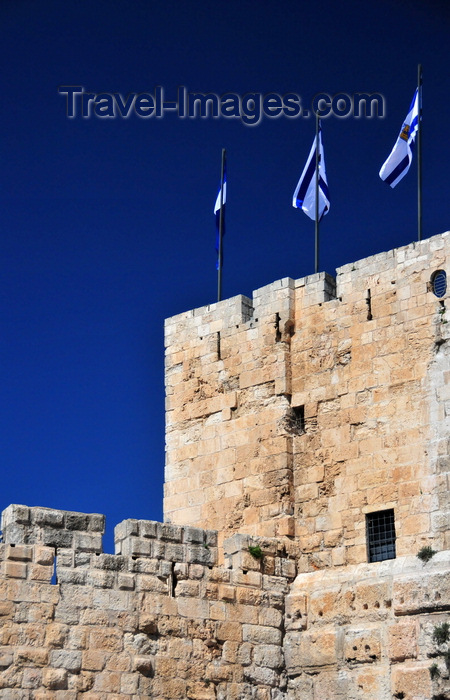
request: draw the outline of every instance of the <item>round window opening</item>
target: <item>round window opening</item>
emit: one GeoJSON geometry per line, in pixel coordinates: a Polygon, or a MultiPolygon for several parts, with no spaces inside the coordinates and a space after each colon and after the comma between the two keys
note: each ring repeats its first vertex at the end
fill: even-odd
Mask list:
{"type": "Polygon", "coordinates": [[[446,294],[447,288],[446,272],[443,270],[438,270],[433,273],[431,280],[431,284],[432,290],[436,297],[441,298],[446,294]]]}

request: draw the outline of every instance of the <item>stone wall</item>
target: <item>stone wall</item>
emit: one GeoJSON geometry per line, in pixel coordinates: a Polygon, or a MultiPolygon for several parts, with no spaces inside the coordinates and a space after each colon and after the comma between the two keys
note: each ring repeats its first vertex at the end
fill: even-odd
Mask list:
{"type": "Polygon", "coordinates": [[[101,539],[102,516],[13,505],[4,510],[2,524],[5,540],[0,546],[0,697],[9,700],[117,700],[121,698],[165,700],[312,700],[424,700],[449,698],[448,669],[433,640],[434,627],[450,619],[450,552],[440,552],[425,564],[412,556],[379,563],[332,568],[296,575],[304,557],[295,543],[240,534],[225,540],[222,556],[218,557],[217,532],[140,520],[125,520],[115,528],[116,554],[102,554],[98,539],[92,547],[92,532],[101,539]],[[429,668],[435,662],[441,674],[432,682],[429,668]]]}
{"type": "Polygon", "coordinates": [[[435,554],[432,560],[424,565],[415,555],[373,564],[352,565],[298,575],[286,599],[284,652],[289,691],[285,698],[298,700],[389,700],[396,698],[407,700],[444,700],[450,698],[449,670],[441,653],[449,646],[439,647],[433,640],[434,629],[449,621],[450,601],[450,551],[435,554]],[[433,681],[429,670],[435,663],[439,674],[433,681]]]}
{"type": "Polygon", "coordinates": [[[115,528],[115,554],[102,553],[103,516],[16,505],[3,511],[0,550],[0,697],[9,700],[144,700],[449,700],[450,643],[436,640],[436,630],[444,634],[450,619],[450,333],[447,316],[448,293],[438,299],[430,285],[435,270],[449,270],[450,233],[339,268],[336,282],[323,272],[301,280],[283,279],[256,292],[251,300],[241,296],[171,318],[166,323],[167,450],[164,523],[126,519],[115,528]],[[389,509],[395,513],[396,558],[368,564],[366,515],[389,509]],[[425,544],[438,552],[425,564],[416,555],[425,544]]]}
{"type": "Polygon", "coordinates": [[[366,514],[394,508],[398,556],[406,555],[430,543],[437,549],[448,548],[450,404],[450,385],[447,312],[448,292],[439,300],[432,291],[430,281],[436,269],[449,270],[450,238],[448,233],[338,268],[336,282],[324,273],[298,280],[284,279],[256,291],[252,300],[238,297],[176,316],[166,322],[167,451],[164,517],[174,523],[216,528],[222,536],[236,532],[291,538],[309,555],[302,563],[304,570],[367,562],[366,514]]]}
{"type": "Polygon", "coordinates": [[[74,700],[79,697],[94,700],[133,698],[219,700],[240,700],[246,698],[269,700],[273,689],[283,689],[286,684],[283,656],[285,595],[297,572],[294,553],[275,540],[256,540],[238,535],[225,542],[224,566],[217,566],[217,532],[140,520],[125,520],[115,528],[116,554],[101,554],[101,541],[92,546],[92,537],[99,537],[103,516],[13,505],[4,510],[2,521],[4,541],[0,546],[0,697],[10,700],[74,700]],[[253,557],[249,550],[252,545],[262,549],[263,558],[253,557]]]}

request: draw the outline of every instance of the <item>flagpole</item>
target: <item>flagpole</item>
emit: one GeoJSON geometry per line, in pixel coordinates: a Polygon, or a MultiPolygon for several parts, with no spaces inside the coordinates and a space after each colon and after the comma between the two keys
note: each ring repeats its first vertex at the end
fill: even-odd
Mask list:
{"type": "Polygon", "coordinates": [[[316,153],[315,176],[315,273],[319,272],[319,118],[316,112],[316,153]]]}
{"type": "Polygon", "coordinates": [[[417,162],[418,184],[418,241],[422,241],[422,66],[420,63],[418,66],[418,120],[417,143],[417,162]]]}
{"type": "Polygon", "coordinates": [[[226,155],[225,149],[222,149],[221,172],[220,197],[219,230],[218,253],[218,283],[217,300],[221,302],[222,294],[222,240],[224,220],[224,209],[223,205],[224,185],[224,179],[226,155]]]}

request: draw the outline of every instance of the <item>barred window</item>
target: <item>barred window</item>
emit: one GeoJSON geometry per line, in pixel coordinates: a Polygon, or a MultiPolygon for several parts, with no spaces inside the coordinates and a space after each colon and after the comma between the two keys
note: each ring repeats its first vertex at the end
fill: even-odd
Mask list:
{"type": "Polygon", "coordinates": [[[376,562],[396,558],[395,541],[396,536],[395,533],[394,510],[390,509],[367,514],[366,519],[366,530],[367,538],[368,558],[369,562],[376,562]]]}
{"type": "Polygon", "coordinates": [[[433,273],[431,280],[431,288],[436,297],[441,298],[445,296],[447,289],[447,285],[446,274],[444,270],[438,270],[433,273]]]}

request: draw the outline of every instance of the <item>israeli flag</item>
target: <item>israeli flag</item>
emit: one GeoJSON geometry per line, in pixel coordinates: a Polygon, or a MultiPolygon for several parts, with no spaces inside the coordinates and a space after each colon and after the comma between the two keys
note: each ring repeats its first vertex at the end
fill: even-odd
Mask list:
{"type": "Polygon", "coordinates": [[[409,111],[396,142],[389,157],[383,165],[379,173],[381,179],[389,184],[392,188],[396,186],[409,170],[412,159],[415,141],[419,126],[419,93],[417,88],[416,90],[409,111]]]}
{"type": "Polygon", "coordinates": [[[315,221],[316,213],[316,208],[315,204],[316,194],[316,181],[315,177],[316,165],[316,152],[318,147],[319,155],[319,201],[318,212],[320,221],[323,217],[329,211],[330,205],[328,188],[326,176],[322,138],[322,130],[319,123],[318,136],[314,140],[308,159],[293,196],[293,206],[296,208],[301,208],[308,217],[315,221]]]}
{"type": "Polygon", "coordinates": [[[225,209],[227,189],[226,164],[226,161],[224,162],[223,183],[223,187],[219,185],[219,190],[215,204],[214,211],[216,222],[216,247],[217,257],[216,268],[218,271],[223,263],[223,244],[222,247],[222,259],[219,261],[219,253],[220,223],[221,201],[222,198],[223,219],[222,222],[222,238],[225,233],[225,209]]]}
{"type": "MultiPolygon", "coordinates": [[[[222,188],[220,187],[219,186],[219,190],[214,208],[214,213],[217,217],[218,214],[220,214],[221,202],[221,192],[222,188]]],[[[226,193],[227,189],[226,180],[226,171],[224,168],[223,196],[222,194],[222,206],[224,206],[226,202],[226,193]]]]}

